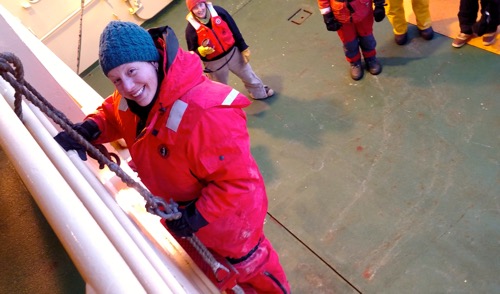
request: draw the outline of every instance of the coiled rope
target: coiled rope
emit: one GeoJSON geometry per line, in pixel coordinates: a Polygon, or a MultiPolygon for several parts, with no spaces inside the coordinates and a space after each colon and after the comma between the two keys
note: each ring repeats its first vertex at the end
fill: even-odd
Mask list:
{"type": "Polygon", "coordinates": [[[98,161],[107,165],[110,170],[117,174],[124,183],[135,189],[145,198],[148,211],[168,220],[178,219],[181,215],[177,208],[179,206],[172,201],[168,203],[163,199],[153,195],[143,186],[132,178],[119,167],[120,166],[108,158],[97,148],[80,135],[74,128],[74,124],[60,111],[53,106],[24,79],[24,71],[21,62],[18,57],[11,53],[0,53],[0,75],[15,89],[14,111],[18,117],[22,120],[22,95],[49,117],[82,146],[83,146],[90,155],[98,161]]]}
{"type": "MultiPolygon", "coordinates": [[[[87,153],[101,164],[105,164],[112,171],[129,187],[136,189],[146,201],[146,208],[148,212],[157,215],[163,219],[170,220],[179,219],[182,213],[178,211],[178,204],[171,199],[169,203],[162,198],[153,195],[142,185],[136,181],[121,169],[119,165],[107,157],[97,148],[80,135],[74,128],[74,124],[60,111],[53,106],[24,79],[24,72],[22,64],[19,58],[11,52],[0,53],[0,76],[11,85],[15,89],[14,99],[14,112],[22,121],[22,98],[23,96],[44,113],[56,123],[75,140],[86,149],[87,153]]],[[[230,272],[227,268],[216,260],[212,254],[194,234],[193,236],[187,239],[207,264],[209,264],[215,275],[219,276],[221,272],[230,272]]]]}

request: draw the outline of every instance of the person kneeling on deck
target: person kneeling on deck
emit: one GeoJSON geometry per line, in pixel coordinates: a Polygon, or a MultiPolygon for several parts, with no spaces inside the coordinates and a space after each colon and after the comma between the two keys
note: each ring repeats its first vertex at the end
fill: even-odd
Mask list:
{"type": "MultiPolygon", "coordinates": [[[[110,142],[123,138],[129,149],[134,169],[151,193],[168,201],[172,199],[179,204],[182,215],[180,219],[166,222],[167,229],[178,237],[190,237],[194,232],[201,242],[218,254],[227,258],[239,272],[237,281],[240,286],[257,292],[276,293],[288,293],[290,289],[285,273],[279,261],[278,255],[264,234],[263,227],[268,205],[268,201],[263,178],[251,153],[245,113],[242,109],[252,103],[248,98],[226,85],[212,81],[205,76],[198,56],[181,48],[172,29],[168,27],[154,28],[148,31],[131,22],[111,21],[100,36],[99,61],[105,76],[114,84],[115,90],[94,113],[88,115],[78,129],[80,133],[94,144],[110,142]]],[[[66,150],[75,148],[76,143],[64,131],[54,137],[66,150]]]]}
{"type": "Polygon", "coordinates": [[[253,99],[264,99],[274,95],[274,91],[262,82],[260,78],[255,74],[249,63],[250,55],[250,50],[234,20],[226,10],[219,6],[212,5],[212,3],[205,0],[186,0],[186,5],[189,11],[190,11],[186,17],[188,23],[185,32],[186,41],[188,50],[192,51],[199,55],[205,66],[205,71],[210,79],[226,84],[228,84],[229,70],[240,78],[253,99]]]}

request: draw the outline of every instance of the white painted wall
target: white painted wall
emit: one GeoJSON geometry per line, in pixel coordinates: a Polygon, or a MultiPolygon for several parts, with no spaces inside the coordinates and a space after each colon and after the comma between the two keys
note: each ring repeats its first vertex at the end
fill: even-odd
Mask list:
{"type": "Polygon", "coordinates": [[[80,63],[78,68],[78,47],[80,35],[81,0],[0,0],[0,4],[18,19],[39,39],[74,71],[80,73],[86,69],[98,59],[98,43],[100,34],[108,22],[112,20],[123,20],[141,24],[155,15],[173,0],[85,0],[82,27],[80,63]]]}

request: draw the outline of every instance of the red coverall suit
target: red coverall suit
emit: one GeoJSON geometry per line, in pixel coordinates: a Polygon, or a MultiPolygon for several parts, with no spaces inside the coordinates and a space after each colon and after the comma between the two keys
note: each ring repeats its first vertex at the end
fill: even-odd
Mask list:
{"type": "Polygon", "coordinates": [[[343,24],[337,32],[343,44],[345,54],[347,61],[351,63],[361,60],[360,48],[365,59],[376,56],[376,41],[373,34],[373,26],[374,22],[373,13],[373,0],[318,0],[318,4],[321,14],[325,14],[332,11],[336,19],[343,24]],[[347,4],[351,6],[354,13],[350,11],[347,4]]]}
{"type": "Polygon", "coordinates": [[[115,90],[95,112],[87,117],[96,122],[102,134],[92,143],[98,144],[123,138],[126,142],[138,175],[152,194],[184,204],[195,201],[196,208],[209,224],[201,228],[196,235],[208,247],[224,257],[238,259],[247,255],[254,249],[250,257],[234,265],[240,274],[238,284],[249,284],[259,291],[270,291],[274,293],[283,293],[282,289],[290,291],[285,274],[279,262],[277,254],[263,233],[263,226],[268,204],[263,178],[251,153],[245,113],[242,109],[251,103],[246,97],[230,87],[210,80],[204,76],[202,66],[197,55],[183,50],[178,45],[178,40],[169,28],[157,28],[149,31],[162,54],[164,77],[160,84],[159,94],[147,118],[146,126],[137,137],[136,130],[138,118],[128,107],[126,100],[115,90]]]}

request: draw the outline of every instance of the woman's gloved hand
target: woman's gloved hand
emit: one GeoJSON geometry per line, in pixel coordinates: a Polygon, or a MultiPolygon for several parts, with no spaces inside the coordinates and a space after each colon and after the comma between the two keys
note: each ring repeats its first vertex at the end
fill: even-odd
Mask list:
{"type": "Polygon", "coordinates": [[[203,57],[204,57],[215,52],[215,49],[211,47],[205,46],[199,46],[197,50],[198,50],[199,54],[203,57]]]}
{"type": "Polygon", "coordinates": [[[87,161],[86,149],[69,135],[69,134],[63,131],[59,133],[54,137],[54,138],[59,145],[66,151],[73,150],[77,151],[77,152],[79,156],[83,161],[87,161]]]}
{"type": "Polygon", "coordinates": [[[171,232],[178,237],[190,237],[201,228],[209,224],[208,223],[196,208],[195,203],[193,202],[184,208],[180,208],[179,211],[182,215],[180,219],[174,220],[161,220],[162,224],[171,232]]]}
{"type": "MultiPolygon", "coordinates": [[[[85,148],[74,139],[70,135],[64,131],[58,133],[54,138],[65,151],[73,150],[77,151],[80,158],[85,161],[87,160],[86,152],[85,148]]],[[[95,140],[101,133],[96,123],[92,119],[88,119],[83,122],[77,123],[74,126],[74,130],[77,132],[88,141],[95,140]]]]}
{"type": "Polygon", "coordinates": [[[384,19],[386,15],[385,10],[385,0],[375,0],[374,3],[375,7],[374,8],[373,15],[374,13],[374,19],[376,22],[380,22],[384,19]]]}
{"type": "Polygon", "coordinates": [[[241,53],[245,64],[249,62],[251,53],[249,48],[246,49],[241,52],[241,53]]]}
{"type": "Polygon", "coordinates": [[[334,16],[332,11],[328,13],[324,14],[323,15],[324,22],[328,31],[336,31],[340,29],[342,25],[334,16]]]}

